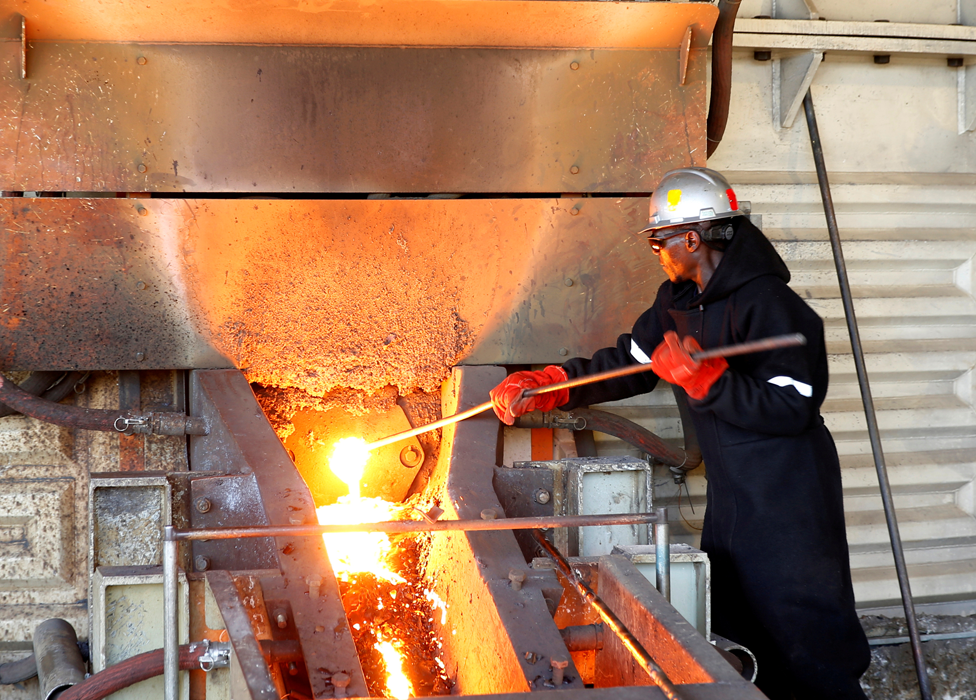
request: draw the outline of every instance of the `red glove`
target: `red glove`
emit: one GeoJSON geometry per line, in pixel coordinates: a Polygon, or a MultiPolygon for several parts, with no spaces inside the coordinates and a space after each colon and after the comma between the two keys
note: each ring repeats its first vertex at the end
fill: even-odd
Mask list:
{"type": "Polygon", "coordinates": [[[680,343],[677,334],[673,331],[667,331],[664,336],[664,341],[655,349],[651,359],[654,372],[665,381],[682,387],[692,399],[703,400],[711,387],[728,368],[728,362],[723,358],[715,358],[697,362],[689,355],[701,351],[701,347],[693,337],[687,336],[680,343]]]}
{"type": "Polygon", "coordinates": [[[569,389],[563,389],[530,397],[519,398],[524,390],[545,386],[568,380],[568,375],[562,367],[551,365],[540,371],[522,371],[511,374],[490,392],[493,408],[499,419],[507,425],[512,425],[517,417],[529,412],[537,410],[547,412],[569,401],[569,389]]]}

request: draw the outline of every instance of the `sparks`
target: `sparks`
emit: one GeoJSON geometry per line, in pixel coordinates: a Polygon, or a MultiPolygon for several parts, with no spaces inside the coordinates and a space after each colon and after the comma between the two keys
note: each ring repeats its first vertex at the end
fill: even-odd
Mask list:
{"type": "Polygon", "coordinates": [[[356,499],[360,498],[360,485],[369,455],[366,442],[361,438],[350,437],[341,439],[336,443],[333,453],[329,460],[329,466],[332,472],[348,486],[350,498],[356,499]]]}

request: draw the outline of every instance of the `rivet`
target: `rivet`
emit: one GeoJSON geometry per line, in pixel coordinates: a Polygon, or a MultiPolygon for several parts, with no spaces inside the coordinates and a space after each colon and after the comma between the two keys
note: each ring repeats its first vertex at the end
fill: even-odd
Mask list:
{"type": "Polygon", "coordinates": [[[513,590],[517,591],[521,590],[523,584],[526,578],[525,572],[518,569],[511,569],[508,576],[513,590]]]}
{"type": "Polygon", "coordinates": [[[209,568],[210,564],[210,560],[206,557],[199,554],[194,560],[194,566],[197,571],[205,571],[209,568]]]}
{"type": "Polygon", "coordinates": [[[137,169],[139,173],[146,173],[148,169],[146,165],[141,163],[137,165],[137,169]]]}
{"type": "Polygon", "coordinates": [[[571,175],[572,174],[578,174],[580,170],[578,166],[574,165],[570,168],[571,175]]]}
{"type": "Polygon", "coordinates": [[[579,215],[580,211],[580,207],[581,206],[577,205],[570,210],[570,215],[575,216],[579,215]]]}
{"type": "Polygon", "coordinates": [[[568,659],[562,658],[551,658],[552,674],[552,680],[554,685],[558,686],[562,685],[564,678],[564,669],[568,667],[569,662],[568,659]]]}
{"type": "Polygon", "coordinates": [[[136,361],[141,362],[145,360],[145,353],[143,352],[137,352],[135,356],[136,361]]]}
{"type": "Polygon", "coordinates": [[[210,511],[212,507],[212,504],[210,500],[204,497],[200,497],[195,500],[194,504],[197,512],[202,513],[206,513],[210,511]]]}
{"type": "Polygon", "coordinates": [[[142,281],[140,281],[136,283],[136,289],[141,291],[146,289],[147,287],[146,283],[142,281]]]}
{"type": "Polygon", "coordinates": [[[568,278],[568,277],[564,279],[564,285],[568,287],[572,287],[574,284],[574,280],[571,278],[568,278]]]}
{"type": "Polygon", "coordinates": [[[140,216],[148,216],[149,212],[148,209],[140,205],[141,206],[137,206],[137,211],[140,216]]]}
{"type": "Polygon", "coordinates": [[[560,356],[568,356],[569,352],[567,348],[563,347],[558,350],[560,356]]]}
{"type": "Polygon", "coordinates": [[[148,61],[146,57],[144,56],[139,56],[136,60],[137,64],[142,65],[146,65],[148,61]]]}
{"type": "Polygon", "coordinates": [[[572,61],[574,62],[571,62],[570,66],[572,70],[578,70],[580,66],[580,64],[576,61],[572,61]]]}
{"type": "Polygon", "coordinates": [[[551,493],[547,489],[541,488],[534,491],[534,499],[536,502],[544,505],[549,503],[551,499],[551,493]]]}
{"type": "Polygon", "coordinates": [[[344,698],[347,694],[347,689],[351,682],[351,677],[345,673],[337,673],[332,676],[332,683],[334,687],[334,694],[336,698],[344,698]]]}

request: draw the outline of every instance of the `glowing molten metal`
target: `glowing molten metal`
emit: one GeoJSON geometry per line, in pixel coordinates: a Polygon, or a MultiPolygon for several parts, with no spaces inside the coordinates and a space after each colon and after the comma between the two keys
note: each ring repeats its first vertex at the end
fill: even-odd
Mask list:
{"type": "MultiPolygon", "coordinates": [[[[323,524],[347,524],[405,519],[410,507],[385,501],[378,498],[363,498],[360,494],[361,481],[369,454],[365,441],[358,438],[344,438],[337,443],[329,462],[330,470],[349,487],[349,495],[340,497],[336,504],[323,506],[317,509],[318,521],[323,524]]],[[[322,535],[338,580],[350,583],[353,577],[366,573],[390,584],[407,584],[406,580],[392,568],[391,556],[395,548],[386,533],[355,533],[322,535]]],[[[400,640],[386,638],[377,631],[374,647],[381,657],[386,669],[386,695],[403,700],[414,695],[414,689],[404,670],[404,659],[400,640]]],[[[375,605],[380,611],[384,607],[381,599],[375,605]]],[[[395,589],[390,595],[396,599],[395,589]]]]}

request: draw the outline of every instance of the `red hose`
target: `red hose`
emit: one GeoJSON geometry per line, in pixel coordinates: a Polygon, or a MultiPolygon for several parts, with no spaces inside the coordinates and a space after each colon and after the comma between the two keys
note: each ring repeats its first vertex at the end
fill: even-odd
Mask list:
{"type": "MultiPolygon", "coordinates": [[[[164,649],[156,649],[124,660],[90,676],[82,682],[67,689],[58,696],[58,700],[101,700],[111,694],[141,681],[162,675],[164,671],[164,649]]],[[[300,643],[296,641],[273,641],[261,640],[261,648],[269,664],[304,661],[300,643]]],[[[179,646],[179,668],[185,671],[201,669],[200,658],[209,647],[201,641],[179,646]]]]}
{"type": "Polygon", "coordinates": [[[125,417],[121,412],[101,409],[90,409],[81,407],[64,405],[35,396],[23,390],[7,378],[0,375],[0,402],[22,414],[43,421],[71,428],[102,431],[116,431],[115,422],[120,416],[125,417]]]}
{"type": "MultiPolygon", "coordinates": [[[[111,694],[141,681],[158,676],[163,674],[164,649],[156,649],[127,659],[90,676],[82,682],[67,689],[58,696],[58,700],[100,700],[111,694]]],[[[200,658],[207,649],[207,645],[198,642],[179,646],[179,664],[181,670],[200,669],[200,658]]]]}

